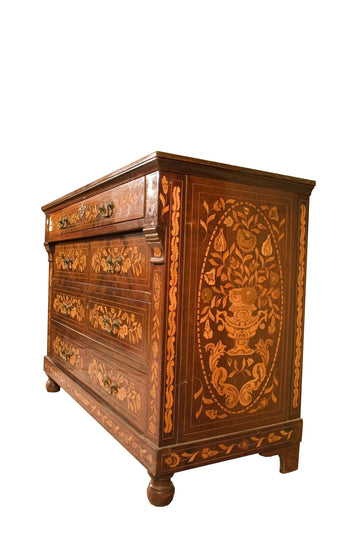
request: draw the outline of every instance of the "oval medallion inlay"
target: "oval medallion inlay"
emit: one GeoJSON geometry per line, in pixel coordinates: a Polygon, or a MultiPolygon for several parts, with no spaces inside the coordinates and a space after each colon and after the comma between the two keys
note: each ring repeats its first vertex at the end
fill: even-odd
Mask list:
{"type": "Polygon", "coordinates": [[[279,249],[279,219],[276,207],[258,207],[250,202],[233,202],[220,216],[209,239],[201,271],[198,293],[197,320],[198,347],[204,379],[211,395],[220,408],[228,414],[239,414],[253,408],[262,399],[274,369],[282,332],[284,297],[283,275],[279,249]]]}

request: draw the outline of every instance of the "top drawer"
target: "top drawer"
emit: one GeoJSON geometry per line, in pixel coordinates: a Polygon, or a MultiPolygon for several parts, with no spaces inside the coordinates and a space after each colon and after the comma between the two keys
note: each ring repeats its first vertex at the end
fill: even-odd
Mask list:
{"type": "Polygon", "coordinates": [[[143,177],[137,179],[90,197],[50,214],[46,222],[48,237],[50,239],[73,232],[136,219],[140,219],[144,217],[145,199],[145,178],[143,177]]]}

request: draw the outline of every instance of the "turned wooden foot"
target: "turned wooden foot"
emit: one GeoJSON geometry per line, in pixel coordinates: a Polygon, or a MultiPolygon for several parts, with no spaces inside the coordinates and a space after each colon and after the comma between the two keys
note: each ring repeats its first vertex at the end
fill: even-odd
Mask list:
{"type": "Polygon", "coordinates": [[[276,455],[279,455],[280,461],[280,472],[285,474],[294,471],[298,469],[298,464],[300,443],[296,443],[296,444],[272,451],[261,453],[262,456],[268,457],[276,455]]]}
{"type": "Polygon", "coordinates": [[[147,489],[147,493],[148,499],[152,505],[160,507],[168,505],[172,501],[174,494],[175,489],[173,484],[171,480],[172,475],[165,476],[161,477],[155,477],[150,474],[151,479],[147,489]]]}
{"type": "Polygon", "coordinates": [[[57,392],[60,390],[60,386],[52,379],[49,376],[48,379],[46,383],[46,390],[49,392],[57,392]]]}

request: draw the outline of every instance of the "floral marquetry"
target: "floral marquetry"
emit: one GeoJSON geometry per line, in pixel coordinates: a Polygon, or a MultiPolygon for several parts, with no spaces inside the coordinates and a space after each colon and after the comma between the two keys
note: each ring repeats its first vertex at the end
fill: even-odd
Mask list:
{"type": "Polygon", "coordinates": [[[63,247],[56,251],[55,260],[55,266],[58,271],[62,271],[71,273],[76,272],[80,273],[84,273],[86,269],[87,260],[86,253],[85,249],[81,248],[72,248],[74,247],[67,248],[63,247]]]}
{"type": "Polygon", "coordinates": [[[93,359],[88,368],[88,373],[92,381],[101,388],[108,394],[113,396],[127,407],[131,412],[136,413],[139,411],[141,404],[141,396],[132,381],[119,372],[115,373],[112,369],[110,369],[103,363],[93,359]]]}
{"type": "MultiPolygon", "coordinates": [[[[183,470],[254,454],[280,457],[280,472],[287,473],[297,469],[303,422],[300,417],[305,301],[308,200],[314,185],[312,181],[159,152],[155,152],[44,206],[45,220],[45,245],[49,256],[48,337],[44,368],[48,376],[47,390],[54,393],[62,387],[147,468],[150,478],[147,494],[150,502],[158,507],[169,504],[174,496],[173,474],[183,470]]],[[[248,464],[255,467],[261,459],[253,458],[248,464]]],[[[218,487],[218,496],[226,489],[225,484],[218,487]]]]}
{"type": "Polygon", "coordinates": [[[85,317],[85,308],[82,299],[72,295],[63,294],[55,294],[53,305],[54,313],[62,315],[78,322],[82,322],[85,317]]]}
{"type": "Polygon", "coordinates": [[[91,263],[92,269],[95,273],[127,275],[132,275],[137,277],[141,276],[144,272],[146,261],[143,253],[139,250],[137,246],[120,246],[122,247],[108,248],[99,248],[93,253],[91,263]]]}
{"type": "Polygon", "coordinates": [[[251,202],[220,198],[212,204],[204,199],[203,206],[205,217],[199,221],[205,232],[207,245],[201,269],[198,292],[197,323],[198,349],[206,391],[203,384],[193,397],[198,400],[197,418],[204,413],[210,420],[247,412],[251,413],[277,402],[276,391],[278,381],[275,375],[276,362],[283,325],[284,299],[283,265],[280,253],[280,245],[285,236],[286,221],[276,206],[255,205],[251,202]]]}
{"type": "Polygon", "coordinates": [[[101,304],[95,303],[93,308],[89,312],[89,320],[94,329],[99,329],[106,334],[112,336],[116,337],[122,341],[132,344],[138,344],[143,338],[143,325],[137,318],[135,314],[122,309],[117,309],[101,304]]]}

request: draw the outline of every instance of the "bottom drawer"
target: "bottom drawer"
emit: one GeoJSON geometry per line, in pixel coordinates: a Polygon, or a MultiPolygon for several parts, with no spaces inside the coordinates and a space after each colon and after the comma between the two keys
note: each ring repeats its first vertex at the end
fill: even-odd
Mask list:
{"type": "Polygon", "coordinates": [[[111,360],[100,350],[88,340],[68,330],[63,332],[53,328],[51,335],[51,357],[60,362],[65,369],[88,387],[111,406],[143,431],[146,423],[146,400],[147,376],[143,374],[132,372],[127,368],[123,368],[119,363],[111,360]]]}

